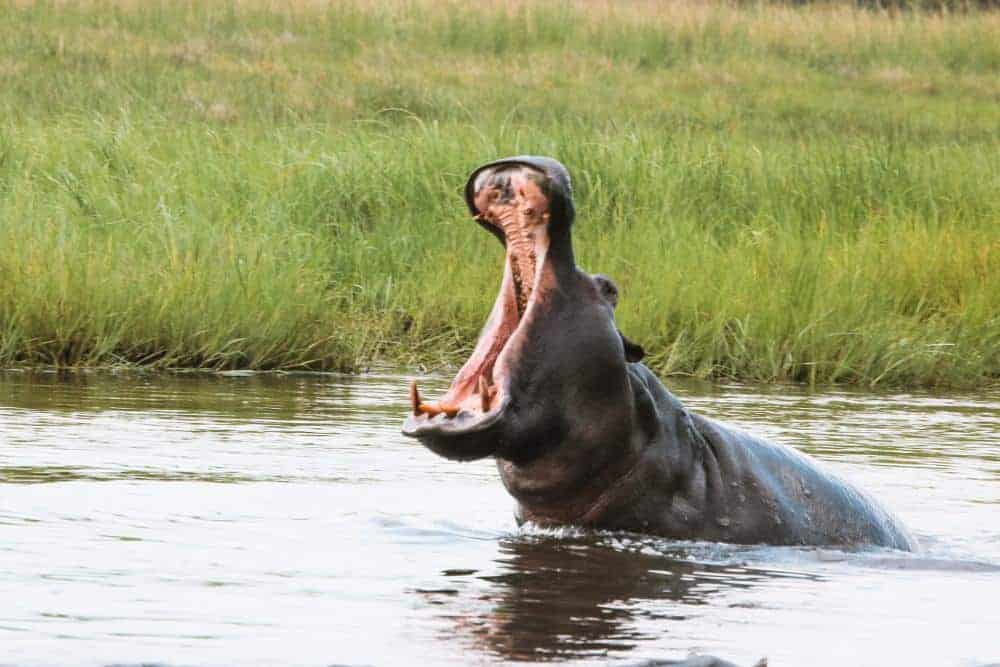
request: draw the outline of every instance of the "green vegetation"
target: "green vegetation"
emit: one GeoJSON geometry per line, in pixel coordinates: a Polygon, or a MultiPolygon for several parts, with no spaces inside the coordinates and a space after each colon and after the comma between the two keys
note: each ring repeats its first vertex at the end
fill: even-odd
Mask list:
{"type": "Polygon", "coordinates": [[[669,2],[473,5],[455,2],[284,3],[0,2],[0,330],[0,366],[147,364],[160,367],[355,368],[374,360],[411,364],[456,362],[469,350],[496,294],[502,255],[494,240],[469,221],[459,193],[469,170],[482,161],[523,151],[558,156],[573,171],[578,198],[577,253],[582,267],[614,276],[623,290],[618,316],[623,331],[647,347],[650,365],[661,372],[763,380],[976,386],[1000,379],[1000,39],[1000,13],[882,12],[828,4],[800,7],[669,2]]]}

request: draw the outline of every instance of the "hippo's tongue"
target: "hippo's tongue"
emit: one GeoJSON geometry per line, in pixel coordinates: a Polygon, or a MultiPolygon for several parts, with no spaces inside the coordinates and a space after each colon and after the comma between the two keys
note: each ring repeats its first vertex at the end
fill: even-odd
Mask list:
{"type": "Polygon", "coordinates": [[[477,222],[502,234],[506,248],[506,258],[502,283],[491,315],[472,354],[459,372],[444,397],[437,403],[424,403],[414,382],[410,388],[410,398],[413,414],[418,417],[424,414],[428,419],[443,415],[448,420],[465,411],[484,414],[498,406],[506,381],[496,363],[508,342],[524,318],[536,294],[541,262],[548,247],[547,225],[549,221],[548,199],[543,190],[544,178],[538,171],[526,166],[507,167],[484,171],[477,180],[475,201],[478,211],[477,222]]]}

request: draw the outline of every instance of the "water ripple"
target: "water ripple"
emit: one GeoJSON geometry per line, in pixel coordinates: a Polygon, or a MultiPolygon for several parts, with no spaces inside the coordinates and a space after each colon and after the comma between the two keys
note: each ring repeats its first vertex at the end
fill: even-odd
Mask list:
{"type": "MultiPolygon", "coordinates": [[[[419,659],[427,664],[635,660],[709,651],[749,664],[765,654],[776,664],[841,665],[865,656],[870,663],[974,664],[996,650],[992,632],[1000,623],[993,599],[1000,565],[1000,395],[881,392],[669,383],[692,409],[803,449],[888,503],[916,533],[924,548],[915,555],[877,549],[843,550],[680,542],[632,534],[515,526],[508,498],[490,461],[450,464],[398,435],[410,375],[385,372],[365,377],[313,374],[0,374],[0,575],[5,603],[0,615],[0,645],[11,664],[140,664],[167,654],[177,664],[392,664],[419,659]]],[[[447,386],[446,376],[422,378],[431,394],[447,386]]]]}

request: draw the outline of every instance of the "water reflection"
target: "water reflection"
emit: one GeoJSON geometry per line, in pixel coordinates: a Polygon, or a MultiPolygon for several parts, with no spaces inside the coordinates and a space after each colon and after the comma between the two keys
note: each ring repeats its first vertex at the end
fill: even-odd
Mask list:
{"type": "MultiPolygon", "coordinates": [[[[443,607],[442,615],[454,621],[455,630],[465,635],[474,647],[512,661],[542,661],[574,659],[629,653],[640,643],[672,631],[692,615],[695,608],[765,583],[771,584],[780,579],[821,581],[820,575],[738,565],[723,565],[687,560],[685,547],[671,548],[667,542],[652,540],[622,540],[599,536],[518,536],[501,539],[496,574],[476,577],[487,584],[485,589],[456,587],[419,591],[429,602],[443,607]],[[487,603],[477,614],[475,600],[487,603]]],[[[753,605],[732,603],[745,608],[753,605]]]]}
{"type": "MultiPolygon", "coordinates": [[[[105,664],[170,660],[173,664],[395,664],[415,661],[437,664],[573,661],[682,657],[695,650],[748,664],[767,654],[775,664],[852,665],[863,654],[871,664],[981,664],[997,658],[993,630],[1000,622],[991,596],[1000,563],[1000,449],[1000,395],[832,391],[668,383],[692,409],[811,452],[832,470],[859,483],[899,513],[926,546],[921,556],[676,543],[636,536],[515,529],[510,502],[490,461],[462,464],[444,462],[398,434],[409,375],[388,373],[359,377],[337,375],[80,373],[0,373],[0,578],[5,602],[0,618],[1,659],[12,664],[105,664]]],[[[431,393],[444,387],[447,376],[426,382],[431,393]]]]}
{"type": "Polygon", "coordinates": [[[377,374],[360,379],[356,376],[312,373],[187,373],[157,374],[138,371],[121,371],[114,374],[88,371],[70,372],[0,372],[0,408],[16,409],[56,417],[113,412],[137,412],[156,415],[197,415],[228,423],[294,422],[321,418],[339,423],[363,420],[368,423],[384,418],[399,419],[400,411],[391,399],[406,397],[405,387],[397,376],[392,375],[392,384],[377,383],[377,374]],[[386,389],[399,396],[386,396],[386,389]]]}
{"type": "Polygon", "coordinates": [[[230,473],[205,473],[193,472],[120,469],[106,473],[96,472],[84,467],[56,466],[9,466],[0,466],[0,483],[23,484],[33,484],[84,481],[138,480],[143,481],[178,481],[216,483],[231,483],[255,481],[280,481],[280,478],[271,478],[253,477],[248,475],[242,476],[230,473]]]}

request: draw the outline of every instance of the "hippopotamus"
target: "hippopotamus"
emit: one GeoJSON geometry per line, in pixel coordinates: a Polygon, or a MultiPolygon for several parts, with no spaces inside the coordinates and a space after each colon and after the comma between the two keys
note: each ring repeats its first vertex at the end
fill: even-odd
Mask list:
{"type": "Polygon", "coordinates": [[[548,157],[514,156],[475,168],[465,185],[465,201],[474,220],[503,244],[506,253],[499,293],[473,351],[439,401],[424,402],[415,382],[410,385],[411,409],[401,429],[437,455],[458,462],[494,457],[504,486],[517,502],[517,522],[645,533],[673,539],[773,545],[876,546],[913,551],[917,543],[900,521],[869,495],[795,449],[759,438],[688,410],[641,361],[643,349],[623,336],[614,321],[619,291],[607,277],[590,275],[576,265],[572,240],[575,212],[569,171],[559,162],[548,157]]]}

